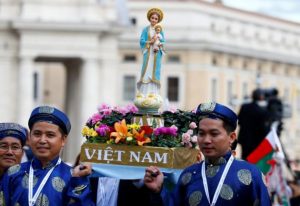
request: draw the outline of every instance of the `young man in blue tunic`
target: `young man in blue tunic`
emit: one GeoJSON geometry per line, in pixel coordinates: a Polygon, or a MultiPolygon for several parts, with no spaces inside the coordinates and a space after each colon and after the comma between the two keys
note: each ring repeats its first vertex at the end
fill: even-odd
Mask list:
{"type": "Polygon", "coordinates": [[[0,205],[4,205],[3,193],[2,188],[2,182],[4,174],[10,166],[12,166],[20,163],[23,155],[23,147],[25,143],[27,134],[27,130],[25,128],[18,124],[14,123],[10,123],[6,122],[8,123],[0,123],[0,205]]]}
{"type": "Polygon", "coordinates": [[[183,171],[173,192],[169,195],[162,187],[163,179],[163,175],[157,167],[147,167],[144,180],[146,186],[155,193],[160,193],[165,205],[180,206],[185,205],[196,206],[219,205],[217,206],[236,205],[252,205],[271,206],[269,194],[266,186],[263,180],[264,178],[261,172],[253,165],[245,161],[236,159],[231,151],[231,146],[236,139],[237,116],[232,110],[225,106],[217,103],[212,102],[200,104],[197,109],[197,114],[199,118],[199,123],[198,144],[205,158],[205,160],[197,164],[192,165],[183,171]]]}
{"type": "Polygon", "coordinates": [[[71,128],[70,122],[67,116],[61,111],[53,107],[45,106],[34,108],[31,114],[28,124],[30,131],[28,142],[33,152],[34,156],[32,161],[27,162],[10,167],[4,177],[3,182],[3,189],[6,206],[15,205],[27,205],[31,206],[36,205],[50,206],[73,205],[95,205],[91,200],[88,180],[88,176],[91,172],[91,165],[87,164],[79,165],[73,169],[62,161],[59,156],[60,152],[67,140],[67,136],[71,128]]]}

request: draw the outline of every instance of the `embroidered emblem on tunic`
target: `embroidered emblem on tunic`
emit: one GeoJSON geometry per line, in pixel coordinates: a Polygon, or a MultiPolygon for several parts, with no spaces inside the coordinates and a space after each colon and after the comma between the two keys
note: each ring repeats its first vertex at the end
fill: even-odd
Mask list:
{"type": "Polygon", "coordinates": [[[59,192],[63,192],[62,191],[65,186],[65,183],[63,179],[59,177],[53,177],[52,180],[52,185],[55,190],[59,192]]]}
{"type": "Polygon", "coordinates": [[[21,166],[19,164],[17,165],[12,166],[7,170],[7,174],[10,176],[16,173],[20,170],[21,166]]]}
{"type": "Polygon", "coordinates": [[[192,206],[197,206],[201,201],[202,197],[202,193],[199,191],[194,191],[189,197],[189,205],[192,206]]]}
{"type": "Polygon", "coordinates": [[[252,181],[252,176],[250,171],[246,169],[243,169],[239,170],[237,174],[239,181],[246,185],[250,185],[252,181]]]}
{"type": "MultiPolygon", "coordinates": [[[[24,188],[28,188],[29,181],[29,177],[27,173],[23,176],[22,181],[22,187],[24,188]]],[[[35,186],[38,180],[38,179],[34,174],[33,176],[33,188],[35,186]]]]}
{"type": "Polygon", "coordinates": [[[19,206],[21,205],[17,202],[16,204],[15,202],[15,206],[19,206]]]}
{"type": "Polygon", "coordinates": [[[231,200],[233,197],[233,192],[232,188],[228,185],[227,184],[223,184],[223,185],[220,192],[220,197],[226,200],[231,200]]]}
{"type": "Polygon", "coordinates": [[[72,192],[77,195],[80,195],[87,186],[88,185],[81,185],[76,187],[75,187],[72,192]]]}
{"type": "Polygon", "coordinates": [[[184,185],[188,184],[191,180],[192,174],[188,172],[189,173],[186,173],[183,175],[181,179],[182,185],[184,185]]]}
{"type": "Polygon", "coordinates": [[[36,202],[35,206],[36,205],[41,206],[49,206],[49,201],[48,197],[44,194],[40,193],[40,194],[37,199],[36,202]]]}
{"type": "Polygon", "coordinates": [[[206,176],[212,178],[210,177],[214,177],[218,172],[220,167],[218,166],[211,166],[213,167],[208,166],[206,170],[206,176]]]}

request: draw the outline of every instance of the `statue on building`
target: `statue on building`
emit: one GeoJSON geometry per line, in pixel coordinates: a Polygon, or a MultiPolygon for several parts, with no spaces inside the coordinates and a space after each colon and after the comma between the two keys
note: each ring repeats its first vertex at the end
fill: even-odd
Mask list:
{"type": "Polygon", "coordinates": [[[157,114],[159,109],[162,104],[162,98],[160,95],[160,80],[161,66],[162,56],[164,55],[163,46],[165,42],[164,34],[160,25],[157,24],[163,20],[163,13],[161,9],[155,8],[151,8],[147,13],[147,17],[151,25],[146,26],[142,31],[140,39],[140,46],[142,50],[143,60],[140,79],[137,84],[137,93],[134,101],[135,105],[139,108],[139,112],[145,114],[157,114]]]}

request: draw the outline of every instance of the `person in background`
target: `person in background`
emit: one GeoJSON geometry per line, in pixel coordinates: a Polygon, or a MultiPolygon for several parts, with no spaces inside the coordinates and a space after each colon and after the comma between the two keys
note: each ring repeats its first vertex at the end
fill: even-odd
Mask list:
{"type": "Polygon", "coordinates": [[[2,181],[4,174],[10,166],[12,166],[20,163],[23,155],[23,147],[25,143],[27,134],[25,128],[18,124],[14,123],[10,123],[6,122],[8,123],[0,123],[0,205],[4,205],[4,200],[2,188],[2,181]]]}
{"type": "Polygon", "coordinates": [[[199,124],[198,145],[204,156],[205,160],[199,163],[186,168],[182,173],[173,192],[169,195],[162,187],[163,179],[163,175],[157,167],[148,167],[145,174],[144,183],[152,192],[161,194],[164,205],[176,206],[187,205],[198,205],[202,206],[213,205],[219,206],[234,205],[254,205],[271,206],[271,203],[267,188],[264,182],[264,177],[257,167],[245,161],[235,159],[231,151],[232,145],[236,139],[237,115],[229,108],[221,104],[212,102],[199,105],[196,113],[199,118],[199,124]]]}
{"type": "Polygon", "coordinates": [[[279,93],[277,89],[275,88],[273,88],[269,93],[267,108],[267,109],[269,113],[269,121],[271,125],[274,122],[278,122],[277,133],[278,137],[280,137],[282,129],[283,129],[283,120],[282,122],[283,114],[283,104],[281,100],[279,99],[278,95],[279,93]]]}
{"type": "Polygon", "coordinates": [[[61,150],[66,143],[71,127],[68,117],[61,111],[56,108],[48,106],[42,106],[34,109],[31,114],[28,123],[30,130],[28,141],[34,155],[32,161],[27,162],[10,167],[5,175],[3,179],[3,189],[5,205],[30,205],[28,206],[39,205],[57,206],[66,205],[84,205],[89,206],[94,204],[91,199],[88,179],[88,175],[91,174],[91,164],[81,164],[73,169],[61,160],[59,156],[61,150]]]}
{"type": "Polygon", "coordinates": [[[292,196],[290,198],[290,205],[293,206],[300,206],[300,185],[296,182],[298,181],[290,181],[292,182],[288,182],[288,184],[292,191],[292,196]]]}
{"type": "Polygon", "coordinates": [[[238,115],[239,123],[240,128],[238,136],[238,142],[241,146],[242,150],[242,159],[246,159],[249,154],[257,147],[266,136],[270,129],[269,118],[269,114],[266,108],[266,103],[264,99],[264,92],[260,89],[255,89],[252,94],[252,102],[248,103],[242,105],[240,111],[238,115]]]}

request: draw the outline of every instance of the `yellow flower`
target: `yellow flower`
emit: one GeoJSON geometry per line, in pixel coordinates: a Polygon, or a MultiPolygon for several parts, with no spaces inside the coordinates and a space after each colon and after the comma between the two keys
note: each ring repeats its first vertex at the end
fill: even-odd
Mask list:
{"type": "Polygon", "coordinates": [[[114,129],[115,127],[116,132],[112,132],[109,136],[115,138],[115,143],[118,143],[120,141],[125,141],[127,136],[132,136],[132,135],[128,130],[125,119],[124,119],[120,122],[122,123],[118,122],[117,121],[114,125],[114,129]]]}
{"type": "Polygon", "coordinates": [[[98,136],[98,133],[94,130],[91,131],[91,136],[94,137],[98,136]]]}
{"type": "Polygon", "coordinates": [[[85,126],[83,127],[81,132],[83,136],[89,136],[89,129],[90,131],[89,127],[85,126]]]}
{"type": "Polygon", "coordinates": [[[135,123],[133,124],[127,125],[128,127],[128,129],[133,130],[133,129],[138,130],[140,129],[140,125],[135,123]]]}

